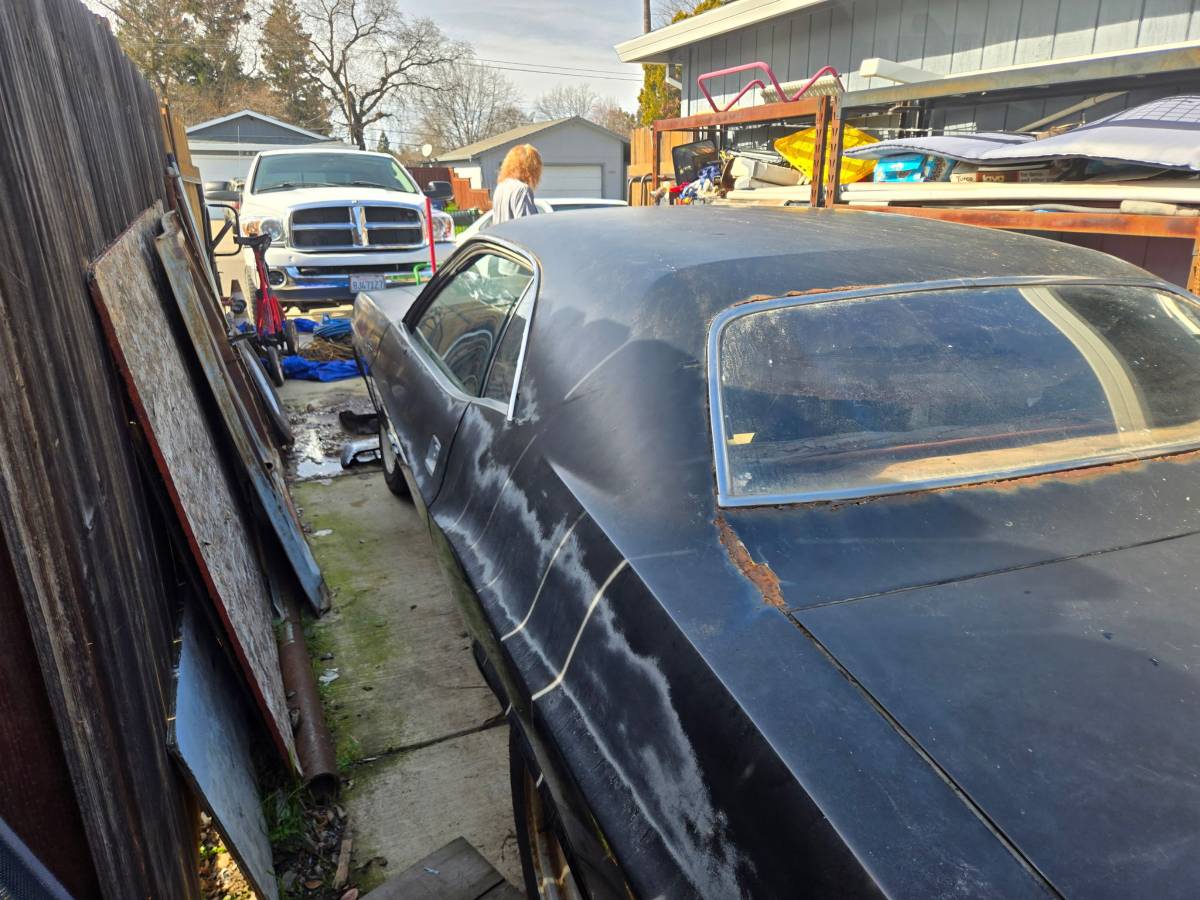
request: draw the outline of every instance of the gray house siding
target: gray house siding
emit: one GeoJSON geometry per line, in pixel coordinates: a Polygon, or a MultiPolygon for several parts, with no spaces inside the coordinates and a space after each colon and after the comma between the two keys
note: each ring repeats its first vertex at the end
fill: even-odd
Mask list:
{"type": "MultiPolygon", "coordinates": [[[[694,80],[699,74],[762,59],[772,67],[781,82],[801,80],[830,64],[842,72],[849,92],[890,84],[881,79],[865,80],[856,74],[865,58],[881,57],[942,75],[953,74],[1200,39],[1200,0],[843,0],[838,3],[785,16],[757,26],[699,42],[675,51],[671,61],[683,67],[684,112],[701,112],[708,107],[694,80]]],[[[987,113],[989,120],[1004,119],[1006,127],[1019,127],[1074,102],[1062,100],[1025,104],[1019,113],[987,113]]],[[[745,73],[712,81],[710,90],[729,101],[752,76],[745,73]]],[[[1093,117],[1122,108],[1130,101],[1124,98],[1092,112],[1093,117]]],[[[990,120],[986,127],[1001,127],[990,120]]]]}
{"type": "Polygon", "coordinates": [[[307,136],[271,123],[248,116],[244,116],[188,132],[189,139],[209,141],[226,141],[234,143],[263,144],[293,144],[300,145],[312,143],[321,139],[307,136]]]}
{"type": "Polygon", "coordinates": [[[617,135],[609,136],[591,126],[565,124],[485,151],[469,163],[482,167],[482,184],[490,191],[495,188],[500,166],[509,149],[517,143],[529,143],[538,150],[546,166],[561,165],[599,165],[602,169],[602,197],[606,199],[624,199],[625,192],[626,145],[617,135]]]}

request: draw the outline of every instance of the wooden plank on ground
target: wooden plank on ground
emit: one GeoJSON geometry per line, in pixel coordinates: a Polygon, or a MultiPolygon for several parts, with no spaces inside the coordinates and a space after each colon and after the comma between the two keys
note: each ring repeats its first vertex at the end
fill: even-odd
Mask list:
{"type": "Polygon", "coordinates": [[[271,592],[254,551],[256,540],[243,511],[244,501],[219,448],[217,435],[205,412],[202,397],[191,377],[192,360],[181,350],[187,340],[174,315],[167,315],[170,291],[156,259],[155,238],[162,212],[158,204],[150,208],[94,263],[91,273],[92,296],[110,347],[128,389],[137,416],[201,576],[271,734],[283,758],[296,768],[295,753],[271,618],[271,592]]]}
{"type": "Polygon", "coordinates": [[[501,900],[511,896],[521,897],[464,837],[459,837],[385,882],[369,894],[375,900],[501,900]],[[506,885],[513,892],[506,894],[503,889],[506,885]]]}

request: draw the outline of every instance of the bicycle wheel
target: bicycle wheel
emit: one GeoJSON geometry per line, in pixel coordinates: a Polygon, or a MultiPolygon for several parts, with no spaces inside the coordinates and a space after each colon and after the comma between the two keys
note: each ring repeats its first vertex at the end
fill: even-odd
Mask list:
{"type": "Polygon", "coordinates": [[[288,355],[294,355],[298,353],[299,344],[297,328],[294,320],[289,319],[285,319],[283,330],[284,349],[288,355]]]}

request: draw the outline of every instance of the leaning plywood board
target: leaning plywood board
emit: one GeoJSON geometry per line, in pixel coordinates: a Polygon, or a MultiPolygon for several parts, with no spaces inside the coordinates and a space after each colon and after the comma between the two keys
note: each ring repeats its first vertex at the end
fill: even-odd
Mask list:
{"type": "Polygon", "coordinates": [[[270,524],[311,607],[319,614],[329,608],[328,593],[318,566],[305,539],[272,448],[264,443],[251,421],[246,402],[234,389],[235,382],[224,360],[222,344],[228,344],[224,335],[214,334],[200,291],[193,276],[187,241],[175,212],[163,217],[163,233],[156,241],[159,255],[171,285],[176,303],[205,377],[211,397],[220,412],[226,432],[236,451],[240,475],[244,477],[264,519],[270,524]]]}
{"type": "Polygon", "coordinates": [[[176,671],[174,716],[168,733],[171,749],[189,781],[257,895],[268,900],[278,900],[270,841],[256,783],[248,727],[236,682],[219,645],[195,608],[190,605],[184,610],[176,671]]]}
{"type": "Polygon", "coordinates": [[[167,286],[155,252],[155,239],[162,208],[155,206],[145,212],[93,265],[91,276],[92,295],[109,344],[127,386],[137,416],[197,566],[280,753],[294,768],[296,759],[271,617],[271,593],[255,553],[256,538],[249,528],[243,500],[219,448],[216,434],[205,413],[202,396],[191,376],[191,356],[182,345],[188,339],[177,326],[167,286]]]}

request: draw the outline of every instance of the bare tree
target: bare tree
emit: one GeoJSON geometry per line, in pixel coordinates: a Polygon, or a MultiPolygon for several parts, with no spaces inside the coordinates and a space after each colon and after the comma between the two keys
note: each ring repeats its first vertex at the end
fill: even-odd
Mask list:
{"type": "Polygon", "coordinates": [[[588,84],[572,85],[561,84],[536,99],[534,107],[535,117],[541,120],[551,120],[576,116],[591,118],[600,98],[588,84]]]}
{"type": "Polygon", "coordinates": [[[436,67],[453,61],[465,52],[463,46],[450,41],[430,19],[407,20],[401,13],[396,0],[305,0],[300,10],[321,74],[322,82],[352,142],[366,149],[366,128],[390,115],[390,103],[400,91],[409,88],[431,90],[437,88],[432,76],[436,67]]]}
{"type": "Polygon", "coordinates": [[[590,117],[592,121],[618,134],[628,136],[637,123],[635,115],[623,109],[612,98],[606,98],[596,103],[590,117]]]}
{"type": "MultiPolygon", "coordinates": [[[[696,0],[655,0],[653,8],[653,21],[654,27],[663,27],[681,18],[691,15],[696,4],[696,0]]],[[[649,6],[649,0],[645,1],[649,6]]]]}
{"type": "Polygon", "coordinates": [[[416,91],[415,102],[419,131],[423,140],[433,145],[437,153],[479,141],[528,121],[528,116],[521,110],[522,98],[514,85],[498,71],[478,65],[472,56],[466,56],[438,65],[429,73],[436,89],[416,91]]]}

